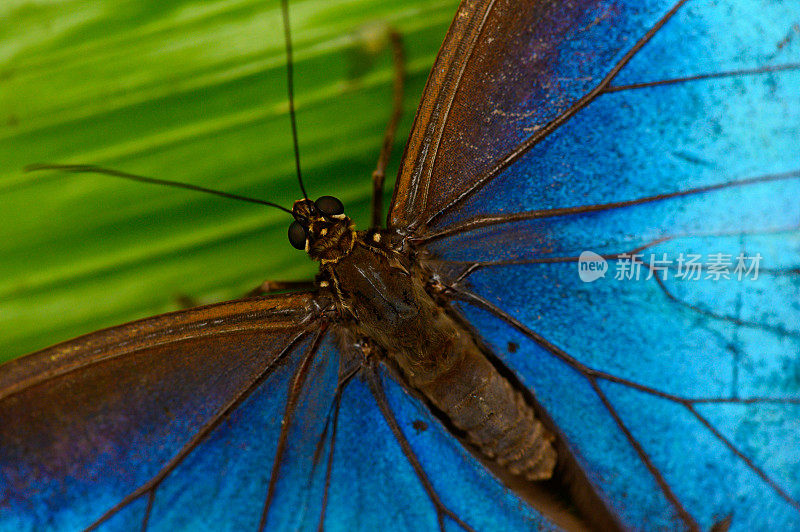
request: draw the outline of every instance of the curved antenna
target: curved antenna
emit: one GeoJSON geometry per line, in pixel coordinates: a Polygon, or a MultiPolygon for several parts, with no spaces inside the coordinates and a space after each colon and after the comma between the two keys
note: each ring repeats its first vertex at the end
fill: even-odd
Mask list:
{"type": "Polygon", "coordinates": [[[296,171],[299,184],[304,199],[308,199],[302,178],[296,120],[294,103],[293,58],[288,5],[288,0],[281,0],[282,17],[284,28],[285,44],[287,60],[287,84],[289,111],[292,132],[296,171]]]}
{"type": "Polygon", "coordinates": [[[231,199],[263,205],[279,209],[291,215],[292,211],[281,206],[270,202],[239,195],[215,190],[190,184],[167,180],[152,178],[100,167],[91,165],[45,164],[35,164],[24,167],[26,172],[46,170],[58,170],[75,173],[90,173],[106,175],[130,180],[138,182],[185,189],[209,194],[231,199]]]}

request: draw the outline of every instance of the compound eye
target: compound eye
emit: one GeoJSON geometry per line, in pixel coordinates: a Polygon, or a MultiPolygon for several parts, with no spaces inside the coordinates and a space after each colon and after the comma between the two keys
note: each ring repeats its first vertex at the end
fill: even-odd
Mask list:
{"type": "Polygon", "coordinates": [[[307,236],[305,228],[298,222],[294,221],[290,226],[288,232],[288,237],[290,242],[293,247],[299,250],[304,250],[305,248],[307,236]]]}
{"type": "Polygon", "coordinates": [[[344,213],[344,207],[342,203],[339,199],[332,196],[322,196],[316,200],[315,205],[318,210],[323,214],[327,216],[332,216],[339,215],[344,213]]]}

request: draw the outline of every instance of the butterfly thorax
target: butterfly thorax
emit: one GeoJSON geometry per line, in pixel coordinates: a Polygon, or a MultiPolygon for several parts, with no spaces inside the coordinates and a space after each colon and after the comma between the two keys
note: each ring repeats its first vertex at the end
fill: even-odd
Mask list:
{"type": "Polygon", "coordinates": [[[320,262],[319,287],[331,295],[340,320],[370,344],[377,346],[383,361],[425,399],[449,427],[479,454],[512,475],[530,480],[551,479],[557,460],[553,435],[543,426],[531,404],[492,363],[478,345],[472,333],[455,320],[451,310],[438,302],[426,288],[429,276],[402,245],[403,239],[396,232],[375,230],[356,232],[340,201],[330,196],[324,196],[315,201],[304,199],[295,202],[292,212],[295,219],[289,229],[289,240],[295,248],[304,249],[312,259],[320,262]]]}
{"type": "Polygon", "coordinates": [[[513,475],[533,481],[551,478],[557,459],[552,435],[537,418],[534,410],[508,380],[495,368],[469,331],[456,320],[449,309],[438,302],[426,288],[429,275],[405,252],[392,245],[402,239],[391,231],[373,231],[356,232],[351,249],[336,260],[321,265],[320,287],[330,291],[341,319],[370,343],[378,346],[383,362],[393,369],[432,406],[435,412],[481,455],[513,475]]]}

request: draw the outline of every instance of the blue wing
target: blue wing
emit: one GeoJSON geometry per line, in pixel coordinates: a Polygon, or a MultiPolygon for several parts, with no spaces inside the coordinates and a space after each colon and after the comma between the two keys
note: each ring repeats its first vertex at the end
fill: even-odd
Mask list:
{"type": "MultiPolygon", "coordinates": [[[[449,186],[416,197],[413,210],[400,203],[390,219],[419,228],[414,241],[434,254],[431,266],[452,288],[461,312],[552,415],[596,488],[630,528],[709,528],[729,521],[732,530],[797,528],[800,524],[800,357],[800,50],[799,11],[796,2],[737,0],[699,1],[583,2],[543,9],[543,17],[569,14],[570,31],[534,28],[526,38],[528,56],[547,68],[528,68],[525,90],[505,95],[489,85],[483,133],[474,135],[466,110],[469,90],[453,91],[446,105],[451,118],[442,118],[440,146],[455,144],[462,153],[487,147],[490,156],[446,162],[446,150],[411,150],[400,184],[446,181],[449,186]],[[607,263],[606,275],[588,284],[579,277],[579,257],[583,251],[594,251],[598,268],[607,263]],[[680,260],[701,256],[700,280],[679,276],[680,260]],[[758,279],[734,274],[737,256],[759,263],[758,279]],[[716,278],[714,261],[725,262],[731,279],[716,278]],[[640,280],[623,278],[628,267],[641,269],[640,280]],[[491,137],[504,126],[508,135],[491,137]]],[[[489,46],[498,57],[516,58],[520,35],[501,27],[513,38],[475,41],[474,62],[486,61],[489,46]]],[[[465,67],[462,87],[480,74],[489,80],[515,76],[525,58],[496,65],[495,72],[465,67]]],[[[505,2],[487,3],[491,22],[491,11],[508,8],[505,2]]]]}
{"type": "Polygon", "coordinates": [[[360,378],[354,379],[341,396],[324,525],[326,530],[466,530],[545,530],[554,529],[539,514],[506,489],[448,433],[430,411],[385,373],[381,367],[365,367],[360,378]]]}
{"type": "MultiPolygon", "coordinates": [[[[422,404],[386,374],[382,367],[364,363],[363,355],[345,348],[350,333],[333,326],[330,334],[322,334],[280,374],[270,377],[269,386],[262,386],[160,483],[149,511],[144,503],[126,508],[135,524],[145,510],[148,514],[148,530],[202,529],[231,530],[429,530],[551,529],[547,522],[499,483],[441,425],[422,404]],[[285,401],[276,401],[275,386],[280,390],[290,388],[285,401]],[[302,359],[308,360],[309,370],[301,371],[299,367],[302,359]],[[301,383],[296,377],[307,374],[301,383]]],[[[109,530],[117,524],[109,520],[109,530]]]]}
{"type": "MultiPolygon", "coordinates": [[[[485,132],[498,134],[487,157],[469,158],[473,143],[443,137],[439,153],[451,154],[451,162],[416,166],[430,175],[415,174],[416,191],[404,212],[392,212],[396,223],[421,221],[418,242],[439,256],[432,264],[462,300],[456,304],[492,348],[548,409],[595,486],[624,522],[635,528],[707,527],[730,518],[733,529],[797,526],[800,494],[797,355],[800,345],[798,209],[798,76],[797,11],[790,2],[590,2],[534,6],[542,21],[519,48],[518,32],[497,30],[506,40],[485,39],[480,46],[509,46],[545,57],[527,79],[479,85],[500,91],[489,100],[497,109],[474,109],[474,101],[451,106],[442,123],[464,111],[490,117],[485,132]],[[625,262],[623,254],[760,253],[763,257],[758,281],[677,281],[674,270],[657,271],[639,282],[602,279],[587,285],[578,278],[577,254],[592,249],[612,264],[625,262]],[[448,170],[457,182],[459,165],[471,160],[483,164],[471,179],[443,188],[435,169],[448,170]],[[519,89],[511,101],[501,92],[511,86],[519,89]]],[[[144,381],[113,381],[126,388],[106,391],[119,401],[83,401],[71,377],[49,390],[45,404],[59,411],[36,410],[43,446],[19,439],[12,431],[26,392],[9,387],[29,366],[19,361],[0,383],[0,529],[84,528],[93,524],[110,529],[239,529],[354,528],[522,529],[548,525],[503,488],[425,410],[379,370],[351,360],[339,337],[304,330],[275,343],[263,337],[268,354],[286,353],[274,367],[253,348],[260,336],[251,333],[243,351],[232,344],[220,358],[204,342],[209,371],[147,372],[144,381]],[[48,432],[48,423],[94,404],[107,408],[94,426],[76,422],[48,432]],[[81,441],[79,469],[61,471],[61,462],[42,455],[35,461],[20,460],[33,448],[68,457],[74,441],[81,441]],[[130,415],[119,405],[140,406],[147,416],[130,415]]],[[[463,5],[485,7],[484,24],[509,6],[498,0],[463,5]]],[[[29,388],[29,400],[48,390],[41,382],[29,388]]],[[[142,367],[113,375],[143,376],[142,367]]],[[[481,25],[464,30],[480,40],[481,25]]],[[[463,76],[486,74],[472,65],[463,76]]]]}
{"type": "MultiPolygon", "coordinates": [[[[260,457],[274,457],[282,416],[288,402],[305,398],[286,389],[290,381],[317,379],[316,366],[308,367],[314,355],[308,295],[295,295],[227,303],[143,320],[88,335],[4,365],[0,374],[0,530],[80,530],[89,527],[142,528],[147,521],[165,522],[180,513],[188,519],[202,519],[209,527],[222,514],[221,524],[247,522],[256,507],[256,526],[262,513],[272,466],[260,462],[260,457]],[[241,475],[242,481],[214,483],[215,466],[241,475]],[[233,440],[225,440],[222,434],[234,424],[240,431],[233,440]],[[245,421],[251,422],[251,430],[241,430],[245,421]],[[220,496],[207,491],[216,485],[220,496]],[[255,502],[250,495],[262,489],[255,502]]],[[[314,409],[306,409],[305,418],[313,417],[314,409]]]]}
{"type": "Polygon", "coordinates": [[[0,530],[305,530],[323,527],[329,530],[413,530],[422,528],[451,530],[548,528],[546,523],[498,482],[441,425],[424,406],[359,352],[347,330],[314,317],[309,296],[301,294],[227,303],[155,317],[88,335],[5,365],[0,378],[0,530]],[[158,344],[147,343],[156,335],[158,344]]]}

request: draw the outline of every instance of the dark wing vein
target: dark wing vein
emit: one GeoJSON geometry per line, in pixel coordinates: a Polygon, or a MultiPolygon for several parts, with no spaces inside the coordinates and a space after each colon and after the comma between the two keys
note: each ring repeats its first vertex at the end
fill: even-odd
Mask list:
{"type": "MultiPolygon", "coordinates": [[[[771,332],[786,337],[800,337],[800,331],[791,330],[779,325],[771,325],[742,319],[738,317],[715,313],[684,301],[671,292],[657,270],[653,269],[652,265],[643,261],[635,256],[643,250],[658,244],[677,238],[704,236],[723,236],[719,233],[710,234],[690,234],[675,236],[663,237],[626,252],[602,255],[605,260],[613,260],[626,259],[645,267],[650,271],[651,277],[668,299],[696,313],[712,319],[732,323],[739,326],[771,332]]],[[[576,255],[567,257],[552,257],[537,259],[506,260],[475,262],[468,265],[451,283],[452,287],[457,287],[474,272],[482,268],[518,265],[571,263],[576,263],[580,260],[576,255]]],[[[776,275],[799,275],[800,271],[796,269],[776,269],[760,268],[758,272],[776,275]]],[[[724,234],[731,236],[743,234],[738,232],[724,234]]],[[[766,234],[768,231],[760,231],[756,234],[766,234]]],[[[703,272],[702,264],[698,271],[703,272]]],[[[784,228],[778,232],[787,232],[784,228]]]]}
{"type": "MultiPolygon", "coordinates": [[[[541,347],[586,377],[601,379],[623,385],[644,393],[684,405],[713,402],[708,398],[683,397],[666,392],[587,366],[512,316],[482,297],[467,291],[451,288],[451,294],[458,299],[477,306],[501,319],[531,339],[541,347]]],[[[774,402],[786,404],[800,404],[800,398],[775,398],[764,400],[767,398],[756,398],[742,399],[733,397],[728,399],[715,399],[714,402],[744,403],[765,402],[774,402]]]]}
{"type": "Polygon", "coordinates": [[[95,530],[128,504],[145,493],[154,492],[160,483],[204,440],[223,422],[271,375],[273,371],[283,360],[310,332],[302,331],[291,340],[269,366],[202,427],[195,434],[178,452],[174,457],[167,462],[157,474],[144,484],[135,490],[110,509],[86,529],[87,532],[95,530]]]}
{"type": "MultiPolygon", "coordinates": [[[[185,321],[178,327],[172,327],[168,324],[174,313],[167,314],[151,319],[132,322],[124,326],[87,335],[52,347],[32,355],[41,357],[32,364],[28,357],[5,363],[3,368],[8,369],[14,366],[13,370],[0,373],[0,401],[26,389],[54,378],[63,376],[138,350],[161,346],[187,339],[207,338],[219,334],[225,334],[241,329],[264,328],[264,311],[252,310],[225,316],[214,312],[217,307],[223,308],[230,303],[216,305],[185,311],[185,321]],[[136,327],[135,334],[131,334],[131,327],[136,327]],[[192,319],[196,314],[199,319],[192,319]]],[[[295,309],[275,309],[269,309],[270,317],[281,318],[293,317],[300,324],[309,317],[308,313],[301,317],[295,309]]],[[[238,300],[234,304],[248,304],[246,300],[238,300]]]]}
{"type": "Polygon", "coordinates": [[[146,532],[148,527],[150,516],[151,516],[155,498],[155,489],[151,489],[148,494],[148,498],[147,505],[141,528],[142,532],[146,532]]]}
{"type": "Polygon", "coordinates": [[[748,69],[742,69],[722,72],[698,74],[684,77],[621,85],[607,87],[603,93],[612,93],[664,85],[670,85],[712,79],[729,78],[779,72],[800,70],[800,63],[790,63],[781,65],[770,65],[748,69]]]}
{"type": "Polygon", "coordinates": [[[599,387],[595,378],[589,377],[589,383],[622,432],[650,473],[669,502],[674,507],[680,518],[687,526],[691,531],[700,531],[699,525],[683,506],[659,470],[652,461],[649,455],[624,423],[614,407],[599,387]]]}
{"type": "MultiPolygon", "coordinates": [[[[599,379],[623,385],[635,390],[657,397],[672,401],[684,407],[740,458],[746,458],[744,453],[727,440],[706,420],[693,408],[694,404],[715,402],[720,403],[744,404],[765,403],[800,404],[800,398],[751,398],[745,399],[733,398],[712,400],[705,398],[684,398],[626,379],[587,366],[528,327],[515,318],[485,299],[469,292],[452,289],[452,293],[460,299],[484,309],[513,327],[550,353],[573,368],[589,380],[601,400],[651,472],[663,490],[666,485],[659,471],[653,468],[640,445],[622,422],[615,410],[596,384],[599,379]]],[[[767,484],[783,499],[790,502],[793,507],[800,510],[800,505],[760,468],[748,459],[743,462],[762,479],[768,479],[767,484]]],[[[664,491],[665,495],[675,506],[676,510],[680,513],[682,508],[670,491],[664,491]]],[[[688,524],[695,521],[684,521],[688,524]]]]}
{"type": "MultiPolygon", "coordinates": [[[[446,124],[448,120],[454,98],[460,87],[463,79],[463,75],[474,53],[474,51],[486,26],[486,22],[495,5],[495,0],[492,0],[479,24],[478,30],[473,40],[469,45],[469,49],[464,60],[460,62],[460,66],[456,75],[456,79],[453,85],[441,117],[441,121],[442,125],[446,124]]],[[[424,179],[421,184],[424,184],[424,190],[422,190],[422,210],[427,203],[427,199],[431,181],[430,176],[432,172],[439,154],[439,147],[446,128],[442,126],[438,128],[438,132],[435,139],[431,154],[428,158],[428,168],[424,179]]]]}
{"type": "MultiPolygon", "coordinates": [[[[317,530],[320,532],[324,531],[324,524],[328,501],[330,483],[335,447],[336,438],[338,429],[338,417],[340,409],[342,389],[338,389],[334,397],[332,417],[330,420],[332,427],[330,439],[330,447],[326,466],[324,486],[320,512],[317,530]]],[[[321,437],[319,444],[320,448],[325,443],[321,437]]]]}
{"type": "Polygon", "coordinates": [[[689,0],[679,0],[663,17],[656,22],[614,66],[598,85],[565,111],[552,120],[520,144],[506,156],[502,158],[488,171],[466,190],[461,193],[449,203],[431,216],[424,225],[429,226],[442,216],[464,201],[509,166],[520,158],[535,145],[559,128],[603,93],[613,80],[628,63],[677,12],[689,0]]]}
{"type": "MultiPolygon", "coordinates": [[[[341,378],[337,386],[332,407],[332,412],[327,419],[332,427],[330,439],[330,445],[326,467],[323,495],[318,525],[318,532],[324,531],[324,524],[327,507],[333,463],[335,449],[335,445],[338,429],[338,419],[341,402],[341,397],[346,387],[351,381],[360,371],[362,367],[358,366],[341,378]]],[[[327,423],[325,429],[318,443],[317,453],[321,454],[322,448],[328,427],[327,423]]]]}
{"type": "Polygon", "coordinates": [[[721,433],[706,419],[690,405],[686,406],[702,424],[732,452],[739,458],[782,498],[799,512],[800,510],[800,502],[796,501],[759,467],[726,437],[721,433]]]}
{"type": "MultiPolygon", "coordinates": [[[[462,47],[467,46],[466,59],[460,62],[461,68],[457,73],[450,67],[446,73],[444,81],[435,85],[442,90],[428,99],[431,113],[425,125],[425,129],[432,132],[430,141],[427,134],[422,135],[420,141],[424,146],[417,146],[414,165],[421,165],[419,171],[412,172],[411,181],[407,189],[407,205],[414,205],[421,196],[423,207],[427,202],[431,174],[439,145],[444,133],[444,125],[449,114],[456,93],[461,84],[464,72],[485,25],[487,19],[495,4],[495,0],[491,0],[475,30],[469,31],[474,22],[474,18],[467,21],[466,30],[455,46],[456,50],[452,55],[450,65],[452,67],[452,57],[461,57],[460,51],[462,47]],[[430,142],[435,144],[433,150],[434,156],[430,155],[430,142]],[[463,37],[471,35],[473,39],[469,42],[463,37]]],[[[439,54],[445,53],[449,39],[455,40],[456,22],[454,21],[439,54]]],[[[409,151],[416,151],[412,144],[414,139],[413,134],[406,147],[402,160],[404,161],[409,151]]],[[[420,112],[426,107],[426,99],[420,105],[413,129],[420,117],[420,112]]],[[[433,72],[426,85],[425,94],[432,86],[433,72]]],[[[398,189],[393,192],[392,207],[396,204],[398,189]]],[[[457,21],[461,7],[455,17],[457,21]]],[[[411,225],[417,225],[418,220],[411,225]]]]}
{"type": "Polygon", "coordinates": [[[383,389],[383,385],[375,367],[365,367],[364,371],[370,388],[382,414],[408,461],[413,468],[436,510],[440,531],[445,532],[444,517],[449,517],[464,530],[468,532],[474,532],[474,530],[443,504],[418,459],[404,435],[389,405],[383,389]]]}
{"type": "MultiPolygon", "coordinates": [[[[800,230],[800,224],[787,227],[777,227],[752,231],[744,231],[740,230],[720,232],[689,232],[665,236],[654,239],[628,251],[601,255],[605,260],[616,260],[624,257],[629,258],[646,250],[662,243],[684,238],[699,238],[789,233],[800,230]]],[[[446,264],[461,264],[464,269],[450,283],[455,286],[461,283],[474,272],[482,268],[518,265],[573,263],[579,262],[579,256],[555,256],[551,257],[524,259],[512,259],[477,261],[437,261],[446,264]]],[[[800,268],[785,268],[779,269],[759,268],[759,272],[789,276],[800,274],[800,268]]]]}
{"type": "Polygon", "coordinates": [[[739,317],[716,313],[684,301],[676,296],[669,290],[658,272],[653,270],[648,264],[641,263],[648,267],[649,271],[652,273],[652,277],[666,297],[675,303],[686,308],[695,313],[715,320],[728,322],[738,326],[767,331],[783,336],[790,337],[800,337],[800,331],[793,331],[779,325],[772,325],[745,320],[739,317]]]}
{"type": "Polygon", "coordinates": [[[685,190],[642,197],[623,201],[558,208],[537,210],[517,213],[476,217],[461,223],[455,224],[437,232],[433,232],[412,239],[415,244],[425,244],[446,237],[470,231],[483,227],[529,220],[561,217],[575,215],[608,211],[676,198],[703,194],[723,189],[748,186],[770,182],[789,180],[800,178],[800,169],[794,171],[765,175],[744,179],[729,181],[685,190]]]}
{"type": "Polygon", "coordinates": [[[281,422],[281,428],[266,497],[263,507],[259,527],[259,532],[264,530],[271,503],[274,497],[280,468],[286,448],[289,428],[292,424],[298,401],[307,377],[320,345],[322,339],[327,329],[327,325],[323,323],[313,339],[311,346],[295,372],[290,383],[286,406],[281,422]]]}

